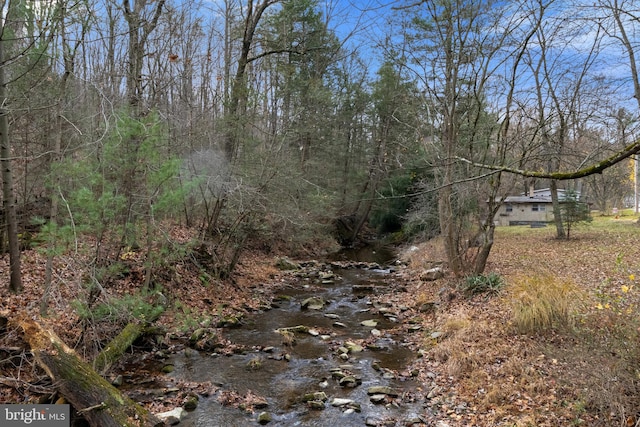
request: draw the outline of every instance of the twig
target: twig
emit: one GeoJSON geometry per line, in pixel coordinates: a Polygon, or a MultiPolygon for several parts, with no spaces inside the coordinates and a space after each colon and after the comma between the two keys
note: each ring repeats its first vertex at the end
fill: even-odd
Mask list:
{"type": "Polygon", "coordinates": [[[83,414],[90,411],[98,409],[103,409],[107,407],[107,405],[103,402],[100,403],[83,409],[81,409],[77,411],[79,414],[83,414]]]}
{"type": "Polygon", "coordinates": [[[30,383],[26,381],[14,378],[8,377],[0,377],[0,384],[10,387],[19,391],[21,391],[17,389],[25,389],[32,393],[47,394],[51,394],[54,390],[54,386],[38,386],[30,383]]]}

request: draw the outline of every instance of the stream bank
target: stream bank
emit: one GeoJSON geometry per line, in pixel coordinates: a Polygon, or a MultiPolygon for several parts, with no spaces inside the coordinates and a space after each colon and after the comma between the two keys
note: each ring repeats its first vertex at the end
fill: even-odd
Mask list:
{"type": "Polygon", "coordinates": [[[425,425],[426,417],[423,397],[413,372],[406,369],[421,354],[418,350],[422,335],[420,325],[410,323],[409,308],[385,302],[385,296],[398,290],[397,269],[370,261],[377,256],[389,258],[387,253],[374,254],[363,252],[367,261],[342,261],[338,259],[358,258],[356,253],[338,254],[337,261],[302,263],[299,269],[288,274],[274,297],[270,307],[248,315],[223,330],[226,351],[211,344],[196,351],[189,347],[169,355],[160,363],[145,369],[167,372],[153,387],[172,390],[172,385],[188,383],[210,384],[206,392],[193,392],[195,404],[181,419],[180,426],[239,426],[263,424],[282,426],[362,426],[425,425]]]}

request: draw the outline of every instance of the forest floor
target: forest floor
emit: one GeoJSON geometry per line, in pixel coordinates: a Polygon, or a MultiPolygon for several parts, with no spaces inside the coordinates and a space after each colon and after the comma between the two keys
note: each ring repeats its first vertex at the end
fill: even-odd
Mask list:
{"type": "MultiPolygon", "coordinates": [[[[447,276],[434,281],[423,281],[425,270],[444,259],[437,240],[404,248],[396,277],[402,284],[397,291],[382,297],[392,304],[409,308],[404,316],[422,327],[417,338],[416,361],[406,369],[415,380],[417,394],[422,395],[431,412],[449,426],[640,426],[640,318],[640,230],[633,217],[602,217],[592,223],[575,229],[569,242],[554,239],[554,228],[499,227],[484,278],[496,274],[505,281],[502,287],[447,276]]],[[[267,307],[288,274],[275,267],[277,256],[249,250],[242,259],[233,280],[217,282],[197,272],[189,261],[176,262],[165,273],[163,295],[171,304],[156,323],[166,331],[166,336],[187,336],[213,312],[219,320],[267,307]]],[[[90,360],[126,323],[123,312],[131,309],[127,295],[138,293],[143,276],[141,254],[130,253],[122,255],[129,268],[113,282],[105,283],[90,313],[77,302],[87,298],[86,271],[77,255],[56,258],[56,285],[50,292],[46,324],[83,357],[90,360]],[[99,302],[117,296],[121,305],[99,302]]],[[[31,358],[18,329],[11,320],[21,317],[38,318],[43,291],[45,257],[35,249],[23,253],[24,291],[18,295],[9,294],[5,283],[0,292],[0,403],[37,403],[54,392],[51,382],[31,358]]],[[[179,384],[190,392],[200,393],[202,384],[179,384]]],[[[7,258],[0,259],[0,271],[7,278],[7,258]]],[[[157,293],[140,297],[151,304],[157,293]]],[[[141,344],[138,351],[149,351],[148,344],[141,344]]],[[[161,409],[151,404],[147,405],[154,411],[161,409]]]]}

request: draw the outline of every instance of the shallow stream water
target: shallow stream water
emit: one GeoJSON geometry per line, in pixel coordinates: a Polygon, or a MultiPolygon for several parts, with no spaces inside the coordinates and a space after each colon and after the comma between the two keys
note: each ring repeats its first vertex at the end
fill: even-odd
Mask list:
{"type": "Polygon", "coordinates": [[[282,291],[273,309],[247,316],[240,328],[225,330],[224,337],[234,343],[252,350],[230,356],[207,353],[182,353],[172,356],[173,372],[168,375],[180,380],[204,382],[209,381],[224,390],[229,390],[243,395],[250,393],[266,398],[268,406],[253,413],[220,404],[215,395],[200,399],[198,406],[183,419],[180,425],[192,427],[233,426],[257,426],[256,414],[266,410],[271,416],[270,426],[360,426],[386,420],[393,425],[406,425],[406,420],[417,419],[423,406],[402,399],[402,394],[411,391],[416,385],[412,380],[396,375],[415,357],[415,353],[401,345],[401,339],[388,332],[397,322],[392,310],[378,310],[371,302],[371,295],[387,292],[388,269],[335,269],[335,277],[330,283],[316,284],[304,279],[282,291]],[[348,342],[371,338],[374,327],[374,349],[366,348],[362,351],[350,352],[348,360],[340,357],[336,349],[348,342]],[[400,398],[388,398],[380,403],[372,403],[366,389],[372,386],[389,386],[400,393],[400,398]],[[295,345],[286,342],[276,329],[301,325],[320,332],[316,335],[295,332],[295,345]],[[300,399],[305,393],[324,392],[328,398],[323,409],[312,409],[300,399]],[[362,383],[354,387],[342,387],[332,375],[332,370],[340,369],[352,374],[362,383]],[[319,297],[328,302],[322,310],[301,310],[301,302],[310,297],[319,297]],[[359,405],[360,411],[331,405],[334,398],[351,399],[359,405]],[[376,327],[361,325],[365,320],[377,320],[376,327]]]}

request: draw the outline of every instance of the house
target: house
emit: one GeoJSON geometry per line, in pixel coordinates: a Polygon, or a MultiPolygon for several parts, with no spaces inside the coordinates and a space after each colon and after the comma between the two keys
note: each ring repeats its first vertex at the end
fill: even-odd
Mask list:
{"type": "MultiPolygon", "coordinates": [[[[554,219],[550,188],[536,190],[530,190],[528,195],[523,194],[516,196],[509,196],[505,199],[494,220],[497,226],[523,225],[537,225],[552,222],[554,219]]],[[[561,202],[565,198],[566,190],[558,189],[558,197],[561,202]]]]}

